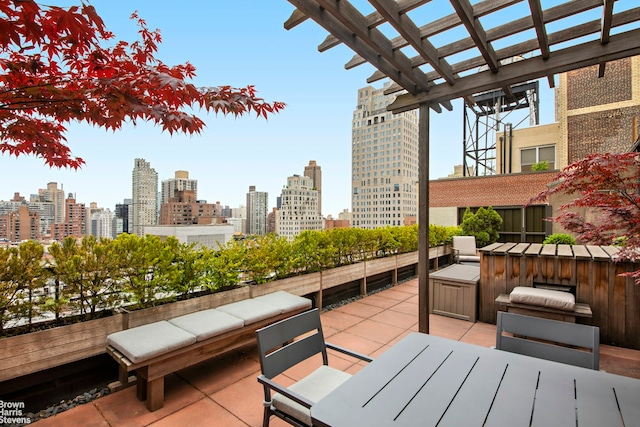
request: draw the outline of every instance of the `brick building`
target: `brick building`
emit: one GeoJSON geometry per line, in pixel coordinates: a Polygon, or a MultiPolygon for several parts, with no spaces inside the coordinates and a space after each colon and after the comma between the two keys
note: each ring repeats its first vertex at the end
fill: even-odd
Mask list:
{"type": "Polygon", "coordinates": [[[81,239],[86,233],[86,226],[87,218],[85,205],[81,203],[76,203],[76,200],[73,194],[69,194],[65,202],[65,222],[52,224],[51,229],[51,238],[57,241],[61,241],[68,237],[75,237],[81,239]]]}
{"type": "Polygon", "coordinates": [[[5,240],[11,242],[20,242],[24,240],[34,240],[39,241],[41,237],[40,230],[40,216],[39,212],[32,212],[26,204],[23,204],[15,211],[8,212],[4,214],[0,215],[0,240],[5,240]]]}
{"type": "Polygon", "coordinates": [[[608,63],[604,77],[598,77],[598,66],[572,71],[561,75],[557,98],[563,143],[567,145],[567,160],[569,164],[594,153],[617,152],[625,152],[630,149],[638,135],[638,121],[640,117],[640,57],[631,57],[608,63]]]}
{"type": "MultiPolygon", "coordinates": [[[[445,225],[457,225],[458,209],[467,206],[523,206],[552,183],[558,170],[593,153],[616,152],[625,152],[631,149],[640,132],[640,57],[633,57],[607,63],[605,76],[598,78],[598,65],[561,74],[556,92],[556,123],[514,130],[512,139],[506,142],[499,139],[496,143],[497,151],[514,153],[502,159],[498,156],[498,170],[503,171],[503,175],[445,179],[430,182],[430,223],[445,225]],[[521,171],[531,170],[531,163],[546,160],[550,166],[549,171],[529,173],[521,171]]],[[[554,210],[551,215],[556,216],[562,200],[558,198],[549,202],[554,210]]],[[[554,223],[553,232],[563,231],[554,223]]]]}
{"type": "Polygon", "coordinates": [[[169,202],[161,204],[159,225],[182,225],[205,224],[216,224],[218,216],[217,204],[211,204],[196,200],[194,190],[181,190],[175,192],[175,197],[169,198],[169,202]]]}

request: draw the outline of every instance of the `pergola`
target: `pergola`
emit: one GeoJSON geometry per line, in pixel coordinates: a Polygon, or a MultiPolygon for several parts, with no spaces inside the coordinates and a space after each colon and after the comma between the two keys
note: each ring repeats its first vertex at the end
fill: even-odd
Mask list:
{"type": "Polygon", "coordinates": [[[473,95],[492,90],[502,90],[507,98],[513,97],[512,86],[546,77],[550,86],[554,87],[554,75],[576,69],[597,65],[600,78],[605,75],[607,62],[640,54],[640,7],[637,0],[487,0],[476,2],[467,0],[287,0],[296,8],[284,25],[287,30],[310,18],[329,32],[329,36],[317,48],[322,52],[341,44],[348,46],[356,55],[344,66],[349,69],[369,62],[377,70],[366,80],[370,83],[388,78],[394,82],[384,93],[401,93],[387,109],[395,114],[419,108],[419,238],[419,331],[429,333],[428,300],[428,254],[429,194],[429,111],[452,110],[451,100],[461,98],[467,103],[474,103],[473,95]]]}

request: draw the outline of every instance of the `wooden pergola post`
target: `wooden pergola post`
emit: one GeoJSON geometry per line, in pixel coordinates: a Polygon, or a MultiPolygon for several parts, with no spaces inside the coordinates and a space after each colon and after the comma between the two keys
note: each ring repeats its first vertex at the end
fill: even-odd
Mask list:
{"type": "Polygon", "coordinates": [[[419,201],[418,210],[418,220],[419,228],[418,235],[419,251],[418,270],[419,292],[419,332],[425,333],[429,333],[429,238],[429,120],[430,108],[426,103],[422,103],[419,107],[418,139],[419,149],[418,155],[419,173],[418,197],[419,201]]]}

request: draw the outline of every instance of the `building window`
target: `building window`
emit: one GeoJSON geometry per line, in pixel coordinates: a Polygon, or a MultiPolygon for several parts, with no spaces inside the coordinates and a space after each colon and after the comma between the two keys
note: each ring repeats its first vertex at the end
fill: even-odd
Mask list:
{"type": "Polygon", "coordinates": [[[531,171],[534,164],[546,161],[548,165],[549,170],[555,170],[555,146],[551,146],[544,146],[521,149],[521,171],[526,172],[531,171]]]}

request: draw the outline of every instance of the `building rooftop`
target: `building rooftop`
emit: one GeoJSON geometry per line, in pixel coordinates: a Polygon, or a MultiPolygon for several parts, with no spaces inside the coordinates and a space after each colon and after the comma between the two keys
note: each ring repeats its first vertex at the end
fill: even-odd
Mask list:
{"type": "MultiPolygon", "coordinates": [[[[255,345],[225,355],[165,377],[165,406],[156,412],[148,412],[143,401],[137,400],[135,386],[116,392],[33,424],[38,427],[75,425],[92,426],[161,426],[210,425],[230,427],[261,426],[263,391],[256,379],[260,372],[259,357],[255,345]]],[[[326,341],[376,357],[408,333],[418,331],[418,280],[414,279],[323,313],[321,317],[326,341]]],[[[478,322],[474,323],[437,315],[430,315],[430,334],[488,347],[495,344],[496,331],[495,325],[478,322]]],[[[600,370],[640,379],[640,351],[600,345],[600,370]]],[[[329,364],[354,374],[364,365],[330,350],[329,364]]],[[[302,377],[317,365],[312,359],[291,369],[281,381],[286,384],[302,377]]],[[[271,426],[275,427],[289,425],[272,416],[271,426]]]]}

